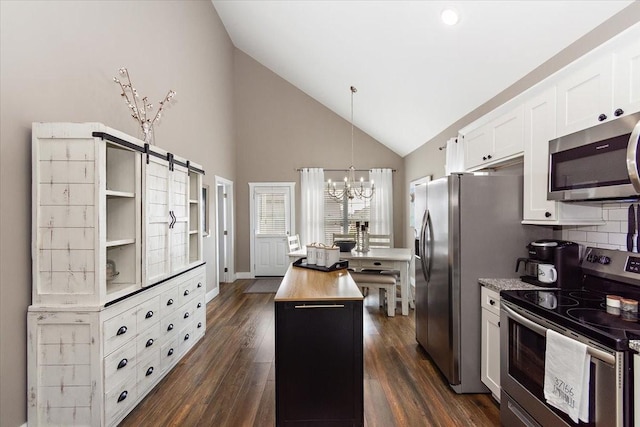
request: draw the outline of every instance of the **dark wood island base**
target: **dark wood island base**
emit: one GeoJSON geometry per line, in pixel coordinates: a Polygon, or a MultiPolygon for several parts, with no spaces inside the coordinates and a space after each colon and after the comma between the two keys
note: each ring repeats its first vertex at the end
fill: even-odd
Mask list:
{"type": "Polygon", "coordinates": [[[276,426],[328,426],[332,427],[363,426],[363,297],[347,270],[322,272],[290,266],[275,297],[276,426]]]}

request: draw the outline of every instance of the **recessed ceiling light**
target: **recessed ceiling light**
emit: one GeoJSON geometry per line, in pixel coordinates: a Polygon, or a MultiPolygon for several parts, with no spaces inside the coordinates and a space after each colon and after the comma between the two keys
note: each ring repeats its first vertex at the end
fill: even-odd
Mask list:
{"type": "Polygon", "coordinates": [[[441,14],[441,18],[444,23],[448,25],[452,26],[458,23],[459,19],[459,17],[458,12],[454,9],[448,8],[450,9],[445,9],[441,14]]]}

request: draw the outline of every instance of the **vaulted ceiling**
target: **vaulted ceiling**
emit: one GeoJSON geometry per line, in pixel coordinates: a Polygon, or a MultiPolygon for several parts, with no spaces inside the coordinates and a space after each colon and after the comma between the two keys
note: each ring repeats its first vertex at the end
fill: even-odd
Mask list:
{"type": "Polygon", "coordinates": [[[256,0],[252,1],[212,0],[217,11],[235,46],[322,104],[347,120],[351,117],[350,85],[358,89],[354,97],[353,116],[355,125],[400,155],[405,156],[499,93],[631,3],[626,0],[375,1],[290,0],[286,1],[256,0]],[[453,26],[446,26],[439,16],[448,6],[459,12],[459,22],[453,26]]]}

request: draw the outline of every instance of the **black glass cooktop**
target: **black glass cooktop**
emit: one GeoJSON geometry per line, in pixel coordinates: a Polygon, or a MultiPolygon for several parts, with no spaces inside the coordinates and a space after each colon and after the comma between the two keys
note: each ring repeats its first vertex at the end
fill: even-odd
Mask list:
{"type": "MultiPolygon", "coordinates": [[[[563,327],[570,329],[606,346],[618,350],[628,350],[628,339],[637,339],[640,335],[640,322],[637,313],[629,313],[606,306],[606,297],[607,293],[580,289],[556,289],[552,290],[514,290],[501,292],[501,299],[511,302],[563,327]]],[[[636,296],[625,295],[629,298],[636,296]]]]}

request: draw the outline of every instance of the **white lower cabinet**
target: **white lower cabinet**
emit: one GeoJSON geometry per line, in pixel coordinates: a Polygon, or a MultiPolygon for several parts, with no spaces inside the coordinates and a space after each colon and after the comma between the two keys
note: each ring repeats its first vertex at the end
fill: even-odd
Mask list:
{"type": "Polygon", "coordinates": [[[500,298],[499,293],[482,286],[481,293],[481,304],[482,308],[481,312],[481,380],[490,390],[494,398],[500,402],[500,298]]]}
{"type": "Polygon", "coordinates": [[[118,424],[135,406],[203,335],[206,327],[205,288],[205,268],[204,264],[106,307],[82,310],[75,308],[31,306],[28,313],[28,409],[30,426],[51,425],[113,426],[118,424]]]}

